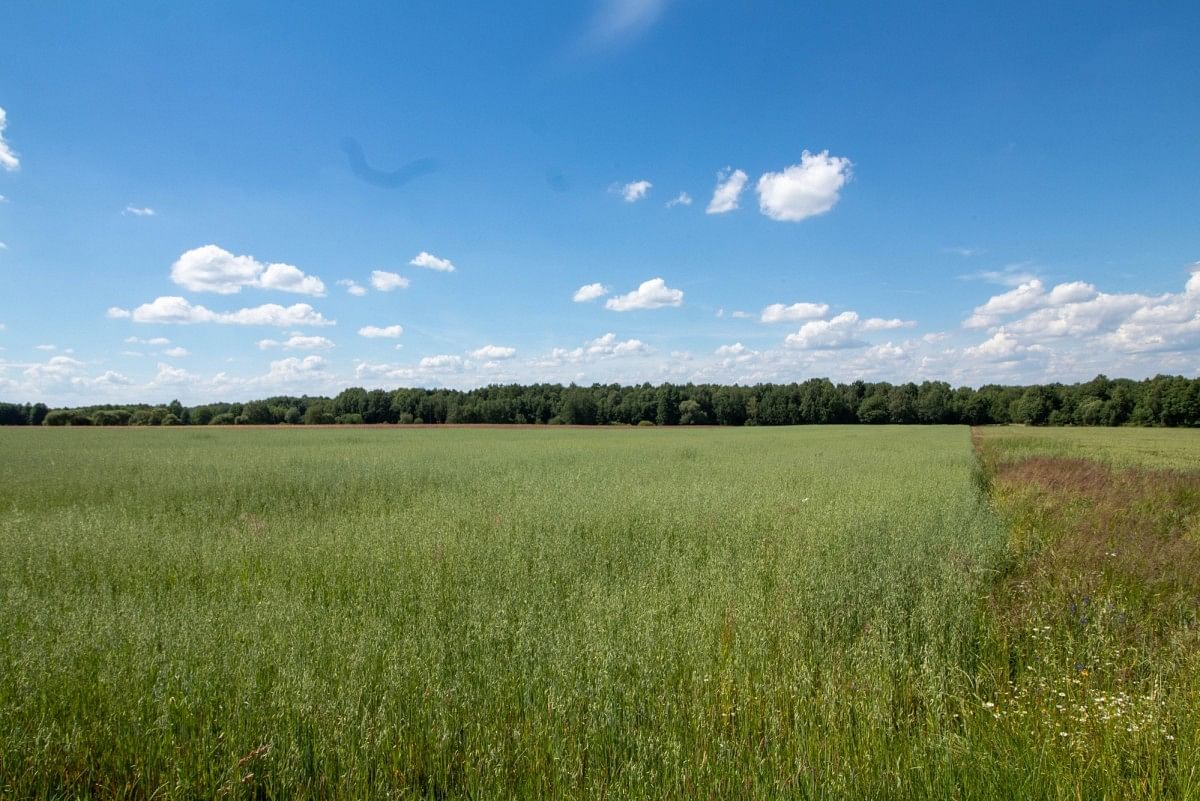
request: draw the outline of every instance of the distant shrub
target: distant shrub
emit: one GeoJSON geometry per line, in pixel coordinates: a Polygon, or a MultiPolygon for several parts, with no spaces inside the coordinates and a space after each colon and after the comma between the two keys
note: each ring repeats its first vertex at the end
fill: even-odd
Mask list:
{"type": "Polygon", "coordinates": [[[209,424],[212,425],[230,425],[235,423],[235,417],[232,413],[226,412],[224,413],[218,414],[212,417],[209,424]]]}
{"type": "Polygon", "coordinates": [[[414,416],[408,412],[404,412],[399,415],[398,422],[401,424],[413,424],[415,420],[414,416]]]}
{"type": "Polygon", "coordinates": [[[338,424],[354,425],[363,424],[364,421],[362,415],[358,413],[348,413],[340,415],[335,418],[334,422],[338,424]]]}
{"type": "Polygon", "coordinates": [[[655,421],[647,420],[640,420],[637,425],[640,427],[652,427],[656,425],[655,421]]]}

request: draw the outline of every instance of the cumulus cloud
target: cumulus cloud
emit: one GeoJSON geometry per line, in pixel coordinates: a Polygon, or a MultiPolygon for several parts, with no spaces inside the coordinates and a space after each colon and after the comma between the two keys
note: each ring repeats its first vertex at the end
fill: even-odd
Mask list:
{"type": "Polygon", "coordinates": [[[321,326],[334,325],[334,321],[326,319],[309,305],[300,303],[285,307],[278,304],[268,304],[227,312],[215,312],[201,305],[195,305],[179,296],[164,296],[137,307],[130,315],[134,323],[161,323],[178,324],[211,323],[238,325],[256,325],[282,327],[321,326]]]}
{"type": "Polygon", "coordinates": [[[739,198],[748,179],[747,173],[739,169],[737,170],[727,167],[717,173],[717,183],[712,197],[706,209],[706,214],[719,214],[729,212],[739,208],[739,198]]]}
{"type": "Polygon", "coordinates": [[[983,304],[975,308],[972,314],[962,325],[967,328],[988,328],[996,325],[1005,317],[1039,308],[1054,308],[1091,300],[1099,294],[1093,285],[1081,281],[1059,284],[1047,292],[1041,280],[1035,278],[1020,284],[1010,291],[993,296],[983,304]]]}
{"type": "Polygon", "coordinates": [[[410,261],[409,264],[416,267],[431,269],[436,271],[449,272],[453,272],[456,268],[450,260],[437,257],[425,251],[422,251],[410,261]]]}
{"type": "Polygon", "coordinates": [[[726,369],[747,364],[755,360],[760,356],[759,352],[747,347],[740,342],[736,342],[731,345],[722,345],[714,350],[714,355],[720,359],[720,365],[726,369]]]}
{"type": "Polygon", "coordinates": [[[649,180],[639,180],[619,186],[618,190],[625,202],[632,203],[644,198],[653,185],[649,180]]]}
{"type": "Polygon", "coordinates": [[[482,347],[471,352],[470,355],[473,359],[491,361],[505,360],[512,358],[516,355],[516,349],[512,347],[492,345],[490,344],[482,347]]]}
{"type": "Polygon", "coordinates": [[[788,347],[800,349],[817,349],[828,350],[859,347],[864,347],[866,343],[856,337],[862,328],[859,316],[854,311],[846,311],[828,320],[818,320],[807,322],[796,332],[787,336],[785,342],[788,347]]]}
{"type": "Polygon", "coordinates": [[[536,367],[549,367],[586,362],[597,360],[624,357],[650,353],[650,347],[640,340],[636,339],[619,340],[615,334],[610,332],[587,342],[583,346],[571,349],[561,348],[554,348],[549,354],[533,363],[536,367]]]}
{"type": "Polygon", "coordinates": [[[149,217],[156,216],[156,212],[153,208],[147,207],[138,207],[130,205],[125,207],[122,212],[122,216],[126,216],[131,215],[141,217],[149,217]]]}
{"type": "Polygon", "coordinates": [[[62,355],[49,358],[47,362],[28,366],[23,372],[26,377],[35,381],[51,381],[68,379],[75,374],[83,367],[84,363],[69,356],[62,355]]]}
{"type": "Polygon", "coordinates": [[[14,171],[18,169],[21,164],[17,155],[11,148],[4,136],[7,125],[7,114],[4,108],[0,106],[0,166],[9,171],[14,171]]]}
{"type": "Polygon", "coordinates": [[[461,369],[463,365],[463,359],[456,355],[441,354],[422,358],[419,363],[419,368],[424,370],[451,371],[461,369]]]}
{"type": "Polygon", "coordinates": [[[371,284],[377,290],[383,292],[388,292],[398,288],[405,288],[409,286],[410,282],[407,278],[403,277],[396,273],[379,270],[374,270],[371,274],[371,284]]]}
{"type": "Polygon", "coordinates": [[[605,304],[608,309],[621,312],[632,310],[651,309],[666,307],[677,307],[682,305],[684,295],[683,291],[667,287],[663,278],[654,278],[644,282],[636,289],[626,294],[610,298],[605,304]]]}
{"type": "Polygon", "coordinates": [[[889,330],[915,327],[917,322],[894,318],[890,319],[876,318],[869,318],[861,322],[861,330],[868,332],[872,331],[889,330]]]}
{"type": "Polygon", "coordinates": [[[258,284],[261,288],[322,297],[325,293],[325,287],[322,281],[314,276],[307,276],[298,268],[289,264],[275,263],[267,266],[260,277],[258,284]]]}
{"type": "Polygon", "coordinates": [[[1000,361],[1007,361],[1022,358],[1029,353],[1029,348],[1020,344],[1017,338],[1002,328],[985,341],[977,345],[965,348],[963,352],[967,358],[991,362],[1000,361]]]}
{"type": "Polygon", "coordinates": [[[318,296],[325,295],[325,286],[319,278],[307,275],[296,266],[280,263],[262,264],[251,256],[237,256],[215,245],[207,245],[184,252],[171,267],[171,277],[174,282],[192,291],[231,294],[239,293],[243,287],[255,287],[318,296]]]}
{"type": "Polygon", "coordinates": [[[358,335],[368,338],[399,338],[403,333],[403,326],[396,324],[384,327],[374,326],[365,326],[359,329],[358,335]]]}
{"type": "Polygon", "coordinates": [[[128,336],[124,341],[128,344],[134,344],[154,346],[165,346],[170,344],[170,339],[163,337],[156,337],[145,339],[134,336],[128,336]]]}
{"type": "Polygon", "coordinates": [[[666,208],[671,208],[677,206],[690,206],[693,202],[693,198],[685,191],[680,193],[665,204],[666,208]]]}
{"type": "Polygon", "coordinates": [[[592,283],[581,287],[573,294],[573,301],[578,303],[587,302],[597,299],[604,296],[610,291],[608,287],[600,283],[592,283]]]}
{"type": "Polygon", "coordinates": [[[311,382],[315,380],[325,380],[333,377],[326,371],[327,363],[324,358],[314,355],[303,357],[290,357],[271,362],[268,373],[259,380],[264,383],[284,383],[311,382]]]}
{"type": "Polygon", "coordinates": [[[169,348],[163,351],[164,355],[174,358],[181,358],[190,355],[190,353],[187,349],[180,346],[169,348]]]}
{"type": "Polygon", "coordinates": [[[850,179],[852,166],[849,159],[830,156],[827,150],[814,154],[806,150],[802,152],[801,163],[787,167],[781,172],[767,172],[760,177],[756,188],[761,212],[772,219],[780,221],[798,221],[828,212],[840,200],[840,191],[850,179]]]}
{"type": "Polygon", "coordinates": [[[770,323],[786,321],[817,319],[822,318],[829,312],[829,304],[819,303],[798,302],[790,305],[778,304],[771,304],[763,309],[760,318],[763,323],[770,323]]]}
{"type": "Polygon", "coordinates": [[[259,340],[256,345],[261,349],[280,348],[284,350],[326,350],[334,347],[334,343],[325,337],[319,336],[308,336],[297,333],[290,335],[288,339],[281,341],[270,339],[259,340]]]}
{"type": "Polygon", "coordinates": [[[342,279],[337,281],[338,285],[346,287],[346,291],[353,296],[360,297],[367,294],[367,289],[356,282],[356,281],[348,279],[342,279]]]}
{"type": "Polygon", "coordinates": [[[110,319],[127,319],[131,316],[131,312],[125,309],[113,306],[108,308],[105,315],[110,319]]]}

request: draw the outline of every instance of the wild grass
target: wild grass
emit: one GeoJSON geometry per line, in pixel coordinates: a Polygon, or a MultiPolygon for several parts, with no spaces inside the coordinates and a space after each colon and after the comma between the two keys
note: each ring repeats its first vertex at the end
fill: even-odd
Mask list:
{"type": "Polygon", "coordinates": [[[1186,628],[1175,627],[1178,648],[1106,653],[1140,722],[1137,734],[1110,727],[1078,746],[1048,710],[1009,714],[1019,689],[1073,681],[1078,638],[1052,610],[1033,622],[996,591],[1024,565],[975,478],[977,465],[966,428],[815,428],[708,430],[11,430],[0,434],[0,791],[14,797],[776,798],[1190,797],[1196,794],[1197,727],[1181,713],[1200,696],[1186,628]]]}
{"type": "Polygon", "coordinates": [[[1074,458],[1100,462],[1117,468],[1147,468],[1157,470],[1200,471],[1200,429],[1127,427],[1123,428],[996,426],[982,429],[995,456],[1010,462],[1036,457],[1074,458]]]}

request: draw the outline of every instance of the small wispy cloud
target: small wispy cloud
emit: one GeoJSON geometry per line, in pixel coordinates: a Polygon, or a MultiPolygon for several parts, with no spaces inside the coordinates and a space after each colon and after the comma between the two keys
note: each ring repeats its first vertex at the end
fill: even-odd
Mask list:
{"type": "Polygon", "coordinates": [[[351,295],[359,297],[363,296],[367,294],[367,289],[355,281],[350,279],[342,279],[337,281],[337,284],[345,287],[347,292],[351,295]]]}
{"type": "Polygon", "coordinates": [[[11,148],[4,136],[7,125],[7,114],[4,108],[0,106],[0,167],[8,171],[14,171],[18,169],[20,165],[20,161],[17,155],[11,148]]]}
{"type": "Polygon", "coordinates": [[[717,183],[712,197],[706,209],[706,214],[721,214],[736,210],[739,206],[739,198],[748,180],[748,175],[740,169],[734,171],[731,167],[727,167],[717,173],[717,183]]]}
{"type": "Polygon", "coordinates": [[[444,272],[451,272],[455,271],[455,266],[450,260],[438,257],[426,251],[422,251],[408,263],[413,266],[444,272]]]}
{"type": "Polygon", "coordinates": [[[647,32],[660,19],[668,4],[668,0],[601,0],[596,11],[589,24],[581,43],[584,49],[595,50],[633,40],[647,32]]]}
{"type": "Polygon", "coordinates": [[[963,257],[972,257],[980,252],[977,248],[973,248],[960,246],[950,246],[942,249],[942,252],[963,257]]]}
{"type": "Polygon", "coordinates": [[[127,216],[131,215],[141,217],[149,217],[156,216],[156,212],[153,208],[147,207],[138,207],[130,205],[126,207],[122,212],[122,216],[127,216]]]}
{"type": "Polygon", "coordinates": [[[623,185],[614,184],[611,190],[621,195],[624,201],[628,203],[633,203],[646,197],[653,184],[649,181],[644,179],[627,183],[623,185]]]}
{"type": "Polygon", "coordinates": [[[1002,286],[1016,287],[1039,278],[1039,274],[1034,270],[1035,264],[1031,261],[1023,261],[1006,265],[998,270],[986,270],[957,276],[961,280],[978,280],[1002,286]]]}
{"type": "Polygon", "coordinates": [[[692,197],[686,192],[680,192],[677,196],[666,202],[665,207],[670,208],[681,205],[686,206],[692,205],[693,201],[692,197]]]}

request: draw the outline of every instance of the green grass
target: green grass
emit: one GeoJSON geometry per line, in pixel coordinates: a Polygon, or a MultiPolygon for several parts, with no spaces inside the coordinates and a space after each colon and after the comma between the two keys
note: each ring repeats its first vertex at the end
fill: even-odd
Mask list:
{"type": "Polygon", "coordinates": [[[1200,764],[1195,725],[1178,716],[1197,688],[1164,688],[1153,725],[1134,737],[1114,728],[1084,753],[1060,740],[1056,721],[995,717],[990,707],[1015,645],[989,599],[1014,562],[1005,524],[979,492],[978,469],[966,428],[812,428],[707,430],[0,430],[0,793],[16,797],[809,798],[1192,797],[1196,779],[1180,765],[1200,764]]]}
{"type": "Polygon", "coordinates": [[[1200,471],[1200,429],[1128,427],[1124,428],[996,426],[984,429],[989,442],[1003,459],[1016,460],[1037,456],[1092,459],[1117,467],[1132,467],[1200,471]]]}

